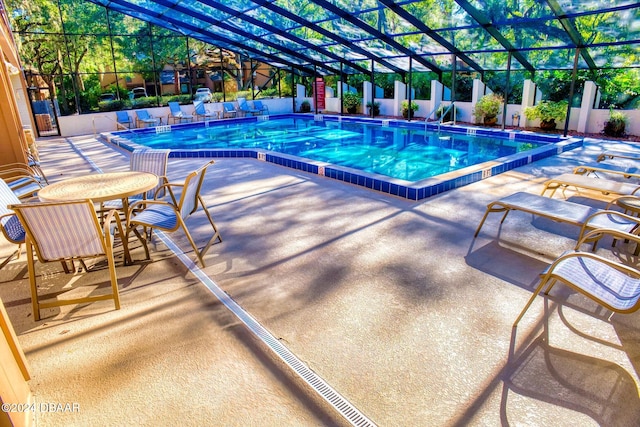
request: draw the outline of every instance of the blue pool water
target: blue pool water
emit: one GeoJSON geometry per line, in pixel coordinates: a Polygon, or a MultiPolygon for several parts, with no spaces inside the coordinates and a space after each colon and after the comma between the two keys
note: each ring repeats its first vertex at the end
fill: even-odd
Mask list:
{"type": "Polygon", "coordinates": [[[241,118],[105,133],[100,137],[129,151],[143,146],[171,149],[170,158],[250,158],[326,177],[379,192],[417,201],[497,175],[532,162],[582,146],[582,139],[536,134],[529,132],[449,126],[437,126],[425,123],[350,117],[287,114],[283,115],[241,118]]]}
{"type": "Polygon", "coordinates": [[[377,123],[357,123],[342,121],[317,121],[307,118],[284,117],[261,121],[237,122],[206,127],[202,124],[182,127],[174,125],[170,132],[161,133],[151,132],[132,133],[126,137],[134,143],[154,148],[167,148],[175,150],[222,149],[255,149],[286,154],[369,172],[407,181],[414,182],[538,147],[543,144],[531,141],[518,141],[506,138],[474,136],[464,134],[433,131],[425,131],[424,125],[415,128],[401,127],[384,127],[377,123]]]}

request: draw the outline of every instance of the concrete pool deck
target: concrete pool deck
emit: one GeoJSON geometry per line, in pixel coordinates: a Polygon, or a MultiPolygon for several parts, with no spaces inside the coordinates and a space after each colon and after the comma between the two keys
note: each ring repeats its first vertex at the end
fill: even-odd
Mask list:
{"type": "MultiPolygon", "coordinates": [[[[489,218],[477,240],[472,236],[489,202],[517,191],[540,193],[544,179],[569,171],[580,162],[593,162],[600,151],[634,144],[586,140],[585,146],[415,203],[326,178],[250,159],[218,159],[211,169],[202,193],[225,241],[208,250],[204,272],[312,370],[378,426],[522,425],[634,426],[640,418],[640,314],[606,318],[606,312],[559,285],[546,305],[540,297],[520,324],[515,338],[510,326],[536,286],[538,274],[557,256],[574,246],[578,230],[513,212],[499,228],[499,215],[489,218]]],[[[135,265],[118,268],[123,308],[117,312],[109,302],[47,310],[42,321],[32,321],[25,254],[0,270],[0,293],[32,370],[31,387],[37,402],[79,403],[79,413],[35,413],[38,426],[136,425],[317,426],[349,424],[232,315],[158,239],[150,261],[143,261],[143,250],[134,248],[135,265]]],[[[44,169],[51,181],[91,172],[96,165],[105,171],[128,169],[128,156],[89,137],[69,139],[54,139],[39,142],[44,169]]],[[[106,280],[106,272],[70,277],[58,272],[58,264],[43,266],[51,290],[73,281],[106,280]]],[[[203,163],[203,159],[170,159],[169,177],[176,180],[203,163]]],[[[207,241],[204,216],[195,215],[188,221],[200,245],[207,241]]],[[[169,236],[193,258],[192,251],[180,231],[169,236]]],[[[612,250],[605,242],[597,252],[610,257],[612,250]]],[[[14,248],[4,241],[0,248],[7,256],[14,248]]]]}

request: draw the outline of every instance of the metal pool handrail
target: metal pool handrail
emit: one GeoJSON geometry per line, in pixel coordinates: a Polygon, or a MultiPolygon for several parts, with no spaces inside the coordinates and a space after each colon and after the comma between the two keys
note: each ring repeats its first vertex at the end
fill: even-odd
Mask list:
{"type": "MultiPolygon", "coordinates": [[[[454,107],[455,101],[452,101],[447,108],[441,115],[440,118],[435,122],[438,126],[438,132],[440,131],[440,127],[443,119],[451,109],[453,107],[454,107]]],[[[425,133],[427,130],[427,126],[429,117],[435,113],[439,108],[441,106],[438,106],[425,117],[425,133]]],[[[452,122],[455,126],[456,120],[456,111],[454,108],[453,112],[453,122],[452,122]]]]}

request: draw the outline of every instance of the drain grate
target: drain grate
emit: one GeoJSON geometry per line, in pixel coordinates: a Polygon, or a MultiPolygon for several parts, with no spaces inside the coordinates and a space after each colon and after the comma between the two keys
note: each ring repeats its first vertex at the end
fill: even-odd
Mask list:
{"type": "Polygon", "coordinates": [[[162,241],[217,298],[237,317],[282,360],[316,392],[327,402],[332,406],[347,420],[353,425],[359,427],[374,427],[375,423],[370,420],[291,352],[286,346],[269,332],[254,318],[239,305],[199,268],[195,265],[193,261],[178,248],[173,241],[160,231],[155,232],[162,241]]]}

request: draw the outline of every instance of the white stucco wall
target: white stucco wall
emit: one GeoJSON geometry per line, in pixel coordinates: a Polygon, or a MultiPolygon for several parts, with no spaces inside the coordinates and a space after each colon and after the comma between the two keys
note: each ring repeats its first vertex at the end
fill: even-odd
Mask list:
{"type": "MultiPolygon", "coordinates": [[[[101,133],[116,130],[116,112],[100,112],[99,113],[65,116],[58,117],[61,135],[66,137],[101,133]]],[[[263,104],[267,106],[270,114],[280,114],[291,113],[293,110],[292,98],[279,98],[277,99],[262,99],[263,104]]],[[[162,123],[166,125],[169,112],[169,107],[146,108],[152,116],[162,118],[162,123]]],[[[208,103],[205,108],[213,111],[222,110],[222,103],[208,103]]],[[[193,114],[195,108],[191,105],[182,105],[181,108],[186,114],[193,114]]],[[[130,117],[134,119],[134,110],[127,110],[130,117]]]]}
{"type": "MultiPolygon", "coordinates": [[[[99,113],[67,116],[58,117],[62,136],[73,136],[84,135],[116,130],[116,117],[115,112],[103,112],[99,113]]],[[[603,109],[590,110],[586,129],[587,133],[601,133],[609,116],[609,110],[603,109]]],[[[279,98],[277,99],[262,99],[263,103],[268,106],[270,114],[284,114],[293,112],[293,98],[279,98]]],[[[624,112],[629,119],[626,132],[632,135],[640,135],[640,110],[625,110],[624,112]]],[[[474,105],[470,102],[457,102],[457,121],[474,122],[472,111],[474,105]]],[[[387,116],[399,116],[401,111],[394,111],[397,103],[394,99],[386,99],[376,98],[375,102],[380,102],[380,114],[387,116]]],[[[519,125],[523,126],[525,122],[521,105],[509,104],[507,108],[506,125],[512,126],[512,113],[519,112],[521,117],[519,125]]],[[[413,100],[419,104],[419,109],[415,116],[423,117],[434,109],[432,100],[413,100]]],[[[574,131],[578,130],[580,108],[572,108],[569,124],[569,130],[574,131]]],[[[326,111],[336,113],[340,112],[340,98],[326,98],[326,111]]],[[[169,111],[168,107],[148,108],[150,114],[162,118],[165,125],[169,111]]],[[[211,110],[222,110],[222,103],[211,103],[206,106],[211,110]]],[[[188,114],[193,114],[193,105],[184,105],[180,107],[188,114]]],[[[539,125],[538,121],[529,121],[529,126],[535,127],[539,125]]],[[[557,125],[560,130],[565,126],[563,121],[557,125]]],[[[308,98],[312,106],[313,113],[313,98],[308,98]]],[[[501,114],[498,121],[501,125],[503,118],[501,114]]],[[[302,99],[295,98],[299,106],[302,99]]],[[[128,113],[133,117],[133,110],[128,113]]]]}

